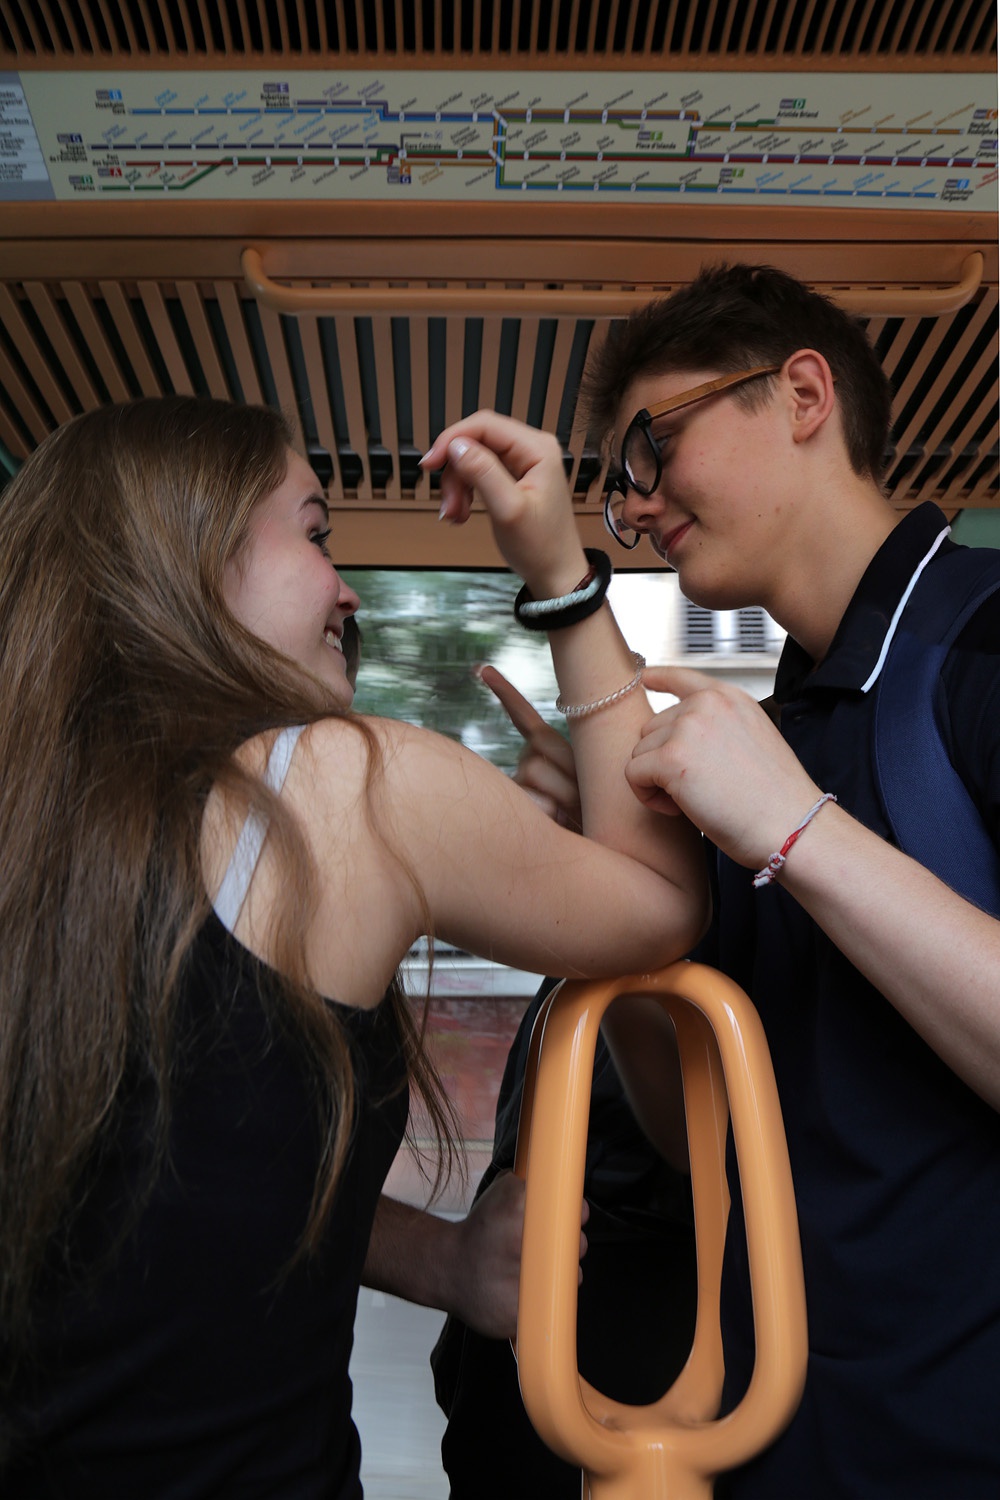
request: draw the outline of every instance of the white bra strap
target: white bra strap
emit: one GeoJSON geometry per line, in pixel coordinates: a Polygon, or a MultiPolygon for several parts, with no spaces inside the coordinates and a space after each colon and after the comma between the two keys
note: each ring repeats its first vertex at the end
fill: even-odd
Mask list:
{"type": "MultiPolygon", "coordinates": [[[[240,832],[229,864],[213,903],[214,910],[220,921],[231,933],[234,929],[246,898],[267,833],[267,820],[255,810],[251,809],[240,832]]],[[[264,784],[278,795],[284,784],[296,744],[305,726],[295,725],[281,730],[273,744],[263,778],[264,784]]]]}

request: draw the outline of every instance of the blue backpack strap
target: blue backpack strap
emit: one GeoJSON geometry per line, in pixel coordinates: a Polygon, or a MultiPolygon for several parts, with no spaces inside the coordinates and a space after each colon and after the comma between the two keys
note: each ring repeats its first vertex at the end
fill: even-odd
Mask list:
{"type": "Polygon", "coordinates": [[[876,783],[887,819],[898,846],[967,899],[1000,917],[1000,856],[970,794],[949,757],[937,707],[937,690],[943,663],[952,644],[981,605],[1000,588],[1000,550],[957,547],[934,558],[919,579],[903,613],[877,686],[873,752],[876,783]]]}

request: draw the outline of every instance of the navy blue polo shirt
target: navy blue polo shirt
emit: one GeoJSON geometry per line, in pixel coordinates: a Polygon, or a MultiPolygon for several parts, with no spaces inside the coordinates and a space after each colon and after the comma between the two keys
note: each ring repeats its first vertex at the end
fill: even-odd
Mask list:
{"type": "MultiPolygon", "coordinates": [[[[1000,1484],[1000,1116],[963,1084],[841,953],[780,883],[755,892],[749,871],[720,856],[714,950],[707,957],[748,991],[761,1015],[773,1058],[792,1164],[805,1269],[810,1355],[805,1398],[790,1427],[765,1454],[719,1484],[717,1493],[748,1500],[997,1500],[1000,1484]]],[[[897,525],[866,572],[819,667],[790,639],[779,664],[774,702],[780,730],[816,783],[861,822],[888,838],[872,771],[871,736],[877,681],[870,688],[897,603],[946,521],[936,507],[925,504],[897,525]]],[[[1000,846],[1000,608],[993,599],[963,632],[941,674],[951,753],[995,840],[1000,846]]],[[[738,1184],[732,1171],[733,1205],[722,1284],[727,1373],[724,1409],[731,1409],[745,1388],[753,1364],[753,1335],[738,1184]]]]}

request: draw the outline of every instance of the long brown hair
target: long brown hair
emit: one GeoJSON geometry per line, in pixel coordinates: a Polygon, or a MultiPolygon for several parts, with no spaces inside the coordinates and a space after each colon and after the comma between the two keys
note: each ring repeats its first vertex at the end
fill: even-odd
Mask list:
{"type": "MultiPolygon", "coordinates": [[[[315,875],[294,815],[236,764],[235,750],[254,734],[331,714],[322,684],[239,625],[224,603],[223,569],[244,543],[252,510],[283,481],[289,443],[285,421],[272,410],[185,397],[142,400],[88,412],[51,435],[23,466],[0,501],[0,931],[0,1313],[9,1351],[27,1339],[33,1290],[51,1238],[70,1215],[86,1167],[109,1127],[127,1063],[137,1060],[156,1079],[161,1139],[169,1111],[171,1017],[184,961],[208,907],[198,859],[201,820],[209,789],[217,782],[262,805],[287,876],[274,930],[282,936],[275,957],[287,1012],[321,1080],[324,1149],[302,1251],[318,1243],[348,1146],[355,1102],[348,1044],[336,1015],[307,981],[303,947],[315,875]]],[[[412,1076],[450,1157],[452,1117],[401,994],[395,998],[412,1076]]],[[[370,785],[381,769],[374,738],[361,719],[350,718],[368,743],[370,785]]]]}

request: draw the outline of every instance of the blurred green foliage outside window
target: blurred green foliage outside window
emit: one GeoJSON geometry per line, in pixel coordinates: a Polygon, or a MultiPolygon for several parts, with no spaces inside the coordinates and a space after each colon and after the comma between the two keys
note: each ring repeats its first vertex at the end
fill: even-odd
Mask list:
{"type": "Polygon", "coordinates": [[[565,734],[565,722],[553,707],[557,690],[545,634],[525,632],[516,625],[511,609],[520,582],[506,572],[347,569],[341,575],[362,598],[358,618],[363,640],[355,707],[359,712],[402,719],[455,738],[508,773],[514,770],[522,742],[496,699],[473,675],[476,664],[491,663],[511,679],[546,719],[565,734]]]}

